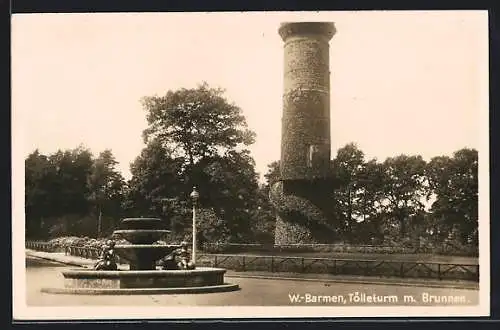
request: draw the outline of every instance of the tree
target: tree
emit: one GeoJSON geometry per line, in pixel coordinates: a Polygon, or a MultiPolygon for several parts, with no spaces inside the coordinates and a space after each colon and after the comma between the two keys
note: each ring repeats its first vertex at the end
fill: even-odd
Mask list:
{"type": "MultiPolygon", "coordinates": [[[[142,98],[142,102],[147,114],[148,126],[143,135],[147,148],[131,168],[133,176],[130,182],[130,198],[145,205],[139,208],[144,210],[147,204],[154,205],[154,201],[162,197],[175,196],[184,204],[190,204],[189,195],[193,186],[197,186],[200,193],[200,208],[213,210],[219,226],[225,226],[221,232],[227,231],[229,239],[242,241],[250,236],[251,211],[255,206],[258,187],[254,161],[245,147],[253,143],[255,134],[249,130],[240,108],[226,100],[222,89],[210,88],[205,82],[196,88],[168,91],[164,97],[155,96],[142,98]]],[[[185,219],[185,229],[188,230],[188,219],[185,219]]]]}
{"type": "Polygon", "coordinates": [[[51,214],[50,201],[50,182],[48,179],[51,169],[51,165],[48,160],[47,156],[40,154],[38,149],[28,155],[28,156],[25,160],[25,202],[26,224],[25,228],[27,237],[35,237],[43,234],[43,218],[49,217],[51,214]]]}
{"type": "Polygon", "coordinates": [[[364,167],[364,154],[354,143],[350,143],[337,151],[337,155],[333,162],[334,173],[338,184],[334,193],[334,200],[336,204],[336,214],[340,225],[342,229],[342,236],[347,239],[351,237],[353,226],[358,222],[363,220],[363,210],[361,206],[360,199],[362,191],[359,180],[364,167]]]}
{"type": "Polygon", "coordinates": [[[193,167],[195,163],[205,158],[223,155],[227,152],[242,146],[247,146],[253,143],[255,134],[247,128],[246,122],[240,108],[224,99],[224,90],[209,87],[205,82],[194,89],[182,89],[175,91],[168,91],[164,97],[155,96],[143,98],[142,103],[147,112],[148,128],[142,133],[146,143],[156,140],[169,147],[173,152],[174,157],[184,157],[187,166],[193,167]]]}
{"type": "Polygon", "coordinates": [[[73,232],[82,222],[77,219],[82,219],[89,213],[91,206],[89,199],[91,192],[87,183],[92,168],[93,160],[91,152],[82,145],[72,150],[60,150],[48,156],[42,155],[37,151],[28,156],[25,163],[26,175],[26,222],[29,235],[55,235],[73,232]]]}
{"type": "Polygon", "coordinates": [[[382,203],[384,196],[383,191],[384,183],[384,168],[382,164],[378,163],[376,159],[372,159],[364,164],[360,171],[357,174],[358,197],[357,204],[357,209],[360,215],[360,222],[358,226],[358,230],[363,232],[363,234],[358,232],[354,235],[364,241],[372,243],[383,239],[381,230],[383,225],[384,217],[384,209],[382,203]]]}
{"type": "Polygon", "coordinates": [[[275,161],[267,165],[267,171],[264,175],[266,186],[270,186],[276,182],[280,180],[280,175],[281,177],[280,170],[280,161],[275,161]]]}
{"type": "Polygon", "coordinates": [[[407,228],[411,221],[421,214],[425,207],[424,203],[426,194],[426,189],[425,184],[426,180],[425,173],[426,163],[421,156],[415,156],[399,155],[401,156],[387,158],[383,163],[384,171],[384,178],[383,193],[387,203],[384,203],[385,213],[393,218],[399,227],[399,233],[403,239],[407,233],[407,228]]]}
{"type": "Polygon", "coordinates": [[[256,206],[250,210],[250,215],[252,227],[253,242],[257,243],[274,244],[274,235],[276,224],[276,215],[270,202],[269,197],[269,188],[265,185],[261,185],[258,190],[256,206]]]}
{"type": "Polygon", "coordinates": [[[101,236],[103,232],[112,230],[117,225],[117,221],[122,214],[121,207],[124,190],[124,178],[116,169],[117,162],[114,157],[111,150],[106,149],[94,160],[91,173],[89,177],[88,182],[91,193],[89,198],[95,205],[97,216],[97,236],[101,236]],[[108,222],[103,225],[103,213],[108,222]]]}
{"type": "Polygon", "coordinates": [[[58,215],[69,214],[78,214],[82,215],[88,213],[90,206],[89,200],[90,188],[88,185],[88,178],[92,170],[93,162],[93,156],[89,149],[80,146],[72,150],[58,151],[50,156],[49,160],[55,168],[55,172],[50,173],[55,176],[51,181],[55,184],[51,193],[56,197],[57,205],[58,215]]]}
{"type": "Polygon", "coordinates": [[[269,195],[271,186],[280,180],[280,161],[274,161],[267,165],[267,172],[264,174],[265,182],[259,186],[257,196],[257,208],[251,210],[252,214],[251,217],[253,226],[252,230],[254,235],[254,241],[257,242],[270,244],[274,242],[274,235],[276,223],[276,216],[275,211],[270,201],[270,197],[269,195]]]}
{"type": "Polygon", "coordinates": [[[157,140],[152,140],[146,146],[130,166],[132,177],[128,183],[128,187],[123,207],[129,215],[138,216],[174,216],[167,211],[171,210],[163,199],[167,198],[180,198],[186,200],[186,196],[189,194],[188,187],[184,184],[182,176],[182,167],[184,160],[182,157],[174,158],[171,151],[163,146],[161,142],[157,140]],[[167,207],[166,211],[163,207],[167,207]]]}
{"type": "Polygon", "coordinates": [[[428,178],[431,192],[435,194],[435,200],[432,205],[431,209],[435,223],[435,232],[442,238],[446,237],[452,232],[454,228],[460,232],[460,239],[462,243],[471,242],[477,245],[478,211],[478,152],[474,149],[465,148],[455,152],[452,157],[441,156],[432,158],[425,170],[428,178]]]}
{"type": "Polygon", "coordinates": [[[242,152],[231,151],[226,153],[225,157],[215,157],[199,164],[203,169],[204,176],[202,188],[199,193],[204,196],[204,204],[213,207],[218,217],[224,219],[230,234],[230,239],[234,241],[245,241],[250,239],[251,235],[251,212],[258,207],[258,184],[254,161],[248,151],[242,152]]]}

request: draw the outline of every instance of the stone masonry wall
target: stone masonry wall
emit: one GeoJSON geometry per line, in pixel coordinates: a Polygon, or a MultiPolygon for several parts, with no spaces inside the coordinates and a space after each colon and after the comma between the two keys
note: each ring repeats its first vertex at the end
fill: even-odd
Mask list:
{"type": "Polygon", "coordinates": [[[292,35],[285,38],[284,53],[284,83],[282,129],[281,164],[281,172],[283,180],[309,179],[325,177],[328,173],[328,169],[330,157],[330,94],[329,49],[328,38],[322,35],[292,35]]]}
{"type": "Polygon", "coordinates": [[[302,22],[300,23],[283,23],[278,31],[284,42],[284,78],[282,132],[280,169],[281,179],[271,190],[271,201],[275,207],[277,214],[275,244],[317,243],[325,240],[324,234],[327,221],[321,206],[323,197],[312,194],[304,194],[313,181],[324,180],[330,175],[330,99],[329,41],[335,32],[334,24],[319,22],[302,22]]]}

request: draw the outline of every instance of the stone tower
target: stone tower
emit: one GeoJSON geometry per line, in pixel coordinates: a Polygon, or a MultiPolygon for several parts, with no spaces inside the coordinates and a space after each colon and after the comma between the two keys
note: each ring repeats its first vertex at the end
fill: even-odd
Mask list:
{"type": "Polygon", "coordinates": [[[284,42],[284,83],[281,152],[280,167],[281,181],[272,187],[270,197],[278,213],[275,237],[275,244],[311,243],[324,241],[328,226],[327,203],[322,192],[329,180],[331,147],[330,136],[330,91],[329,42],[336,31],[333,23],[325,22],[293,22],[280,24],[279,33],[284,42]]]}

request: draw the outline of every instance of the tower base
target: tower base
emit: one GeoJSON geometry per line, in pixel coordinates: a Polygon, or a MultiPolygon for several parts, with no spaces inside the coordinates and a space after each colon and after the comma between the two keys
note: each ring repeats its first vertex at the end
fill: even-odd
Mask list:
{"type": "Polygon", "coordinates": [[[287,189],[284,191],[284,182],[277,182],[271,187],[270,194],[270,200],[277,214],[275,234],[275,245],[304,244],[308,244],[329,243],[334,240],[336,233],[328,207],[329,206],[327,194],[321,190],[321,185],[317,186],[308,182],[303,182],[302,186],[298,181],[294,185],[295,191],[287,189]],[[311,188],[316,188],[316,194],[311,188]],[[303,189],[298,189],[301,185],[303,189]]]}

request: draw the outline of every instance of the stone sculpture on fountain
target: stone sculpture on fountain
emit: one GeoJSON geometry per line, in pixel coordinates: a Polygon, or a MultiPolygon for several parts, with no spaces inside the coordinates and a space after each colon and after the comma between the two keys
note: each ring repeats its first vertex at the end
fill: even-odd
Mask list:
{"type": "Polygon", "coordinates": [[[95,271],[96,270],[118,270],[116,259],[116,255],[114,251],[115,243],[113,240],[109,240],[103,245],[102,249],[101,254],[98,261],[97,262],[94,266],[95,271]]]}
{"type": "Polygon", "coordinates": [[[190,270],[195,269],[195,265],[190,258],[190,255],[188,249],[188,243],[184,241],[180,243],[180,248],[175,250],[171,253],[164,257],[160,262],[160,264],[164,270],[190,270]],[[179,261],[177,263],[176,257],[179,257],[179,261]]]}

